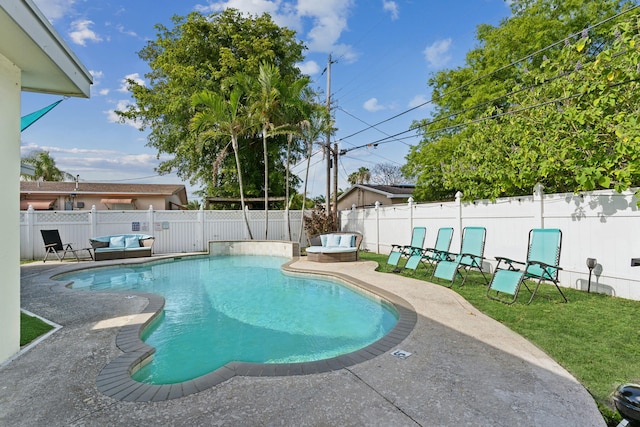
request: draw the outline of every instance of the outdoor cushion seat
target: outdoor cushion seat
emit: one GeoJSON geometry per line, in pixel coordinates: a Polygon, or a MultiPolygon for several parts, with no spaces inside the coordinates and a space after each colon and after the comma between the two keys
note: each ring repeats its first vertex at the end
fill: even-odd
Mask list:
{"type": "Polygon", "coordinates": [[[150,256],[152,255],[152,247],[155,239],[151,236],[139,234],[124,234],[120,235],[113,235],[96,237],[89,239],[94,251],[94,257],[96,261],[102,260],[132,258],[150,256]]]}
{"type": "Polygon", "coordinates": [[[355,232],[334,232],[336,233],[325,234],[314,237],[311,240],[314,245],[308,247],[306,250],[309,261],[322,262],[335,262],[356,261],[361,240],[362,240],[362,234],[355,232]]]}

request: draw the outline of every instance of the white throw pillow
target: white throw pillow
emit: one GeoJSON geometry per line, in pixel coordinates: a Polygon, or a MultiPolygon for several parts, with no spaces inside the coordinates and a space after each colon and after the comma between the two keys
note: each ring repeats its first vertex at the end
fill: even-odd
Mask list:
{"type": "Polygon", "coordinates": [[[329,234],[327,237],[327,242],[326,246],[329,247],[336,247],[340,246],[340,237],[342,236],[335,234],[329,234]]]}
{"type": "Polygon", "coordinates": [[[355,236],[351,234],[344,234],[346,235],[341,235],[340,242],[340,247],[354,247],[354,238],[355,236]]]}
{"type": "Polygon", "coordinates": [[[124,248],[125,246],[125,237],[120,235],[121,236],[114,236],[110,237],[109,246],[109,247],[114,248],[124,248]]]}

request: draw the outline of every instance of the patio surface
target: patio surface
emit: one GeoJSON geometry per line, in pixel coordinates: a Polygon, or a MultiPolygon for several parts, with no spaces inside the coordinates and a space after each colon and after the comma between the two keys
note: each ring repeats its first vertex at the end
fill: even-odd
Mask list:
{"type": "Polygon", "coordinates": [[[418,315],[415,329],[396,347],[412,354],[404,360],[386,352],[368,361],[329,372],[306,375],[265,377],[236,376],[212,388],[180,398],[161,402],[127,402],[114,399],[98,392],[96,379],[103,367],[122,353],[116,346],[116,335],[121,328],[145,309],[148,299],[131,293],[112,294],[63,290],[48,278],[54,274],[92,265],[106,266],[110,263],[33,263],[21,267],[22,307],[63,326],[60,330],[12,361],[0,367],[0,425],[22,426],[197,425],[269,426],[273,425],[318,426],[342,425],[359,426],[606,426],[588,392],[573,377],[533,344],[477,311],[456,293],[444,287],[395,275],[375,272],[375,263],[366,261],[331,264],[311,263],[302,258],[290,264],[291,269],[333,272],[355,278],[397,295],[411,304],[418,315]]]}

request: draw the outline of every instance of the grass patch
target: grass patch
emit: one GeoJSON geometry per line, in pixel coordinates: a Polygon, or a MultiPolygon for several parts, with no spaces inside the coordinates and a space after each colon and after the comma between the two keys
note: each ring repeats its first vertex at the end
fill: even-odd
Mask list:
{"type": "MultiPolygon", "coordinates": [[[[640,332],[636,322],[637,315],[640,311],[640,302],[566,288],[562,289],[569,301],[566,305],[553,285],[541,285],[536,296],[530,305],[525,305],[531,294],[522,286],[517,301],[511,306],[487,298],[483,279],[480,274],[472,272],[462,288],[458,285],[462,282],[458,278],[452,288],[479,310],[507,326],[539,347],[577,378],[592,395],[608,425],[615,426],[620,420],[610,396],[620,384],[628,382],[640,383],[640,359],[637,355],[640,332]]],[[[362,253],[360,258],[379,262],[378,271],[401,275],[427,281],[431,272],[422,266],[415,272],[391,273],[392,267],[386,265],[387,255],[362,253]]]]}
{"type": "Polygon", "coordinates": [[[43,321],[38,318],[22,313],[20,315],[20,347],[30,343],[35,339],[53,329],[53,326],[43,321]]]}

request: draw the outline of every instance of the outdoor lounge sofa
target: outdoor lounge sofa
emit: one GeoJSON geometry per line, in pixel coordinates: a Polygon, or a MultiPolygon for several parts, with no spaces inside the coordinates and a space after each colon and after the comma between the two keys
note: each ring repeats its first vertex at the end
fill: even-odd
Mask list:
{"type": "Polygon", "coordinates": [[[96,237],[89,239],[94,252],[94,258],[96,261],[105,260],[144,257],[152,255],[152,247],[155,239],[151,236],[139,234],[122,234],[96,237]]]}
{"type": "Polygon", "coordinates": [[[309,261],[322,262],[341,262],[356,261],[358,257],[358,252],[362,239],[362,235],[357,232],[334,232],[332,233],[319,235],[311,238],[311,246],[307,247],[306,251],[309,261]]]}

